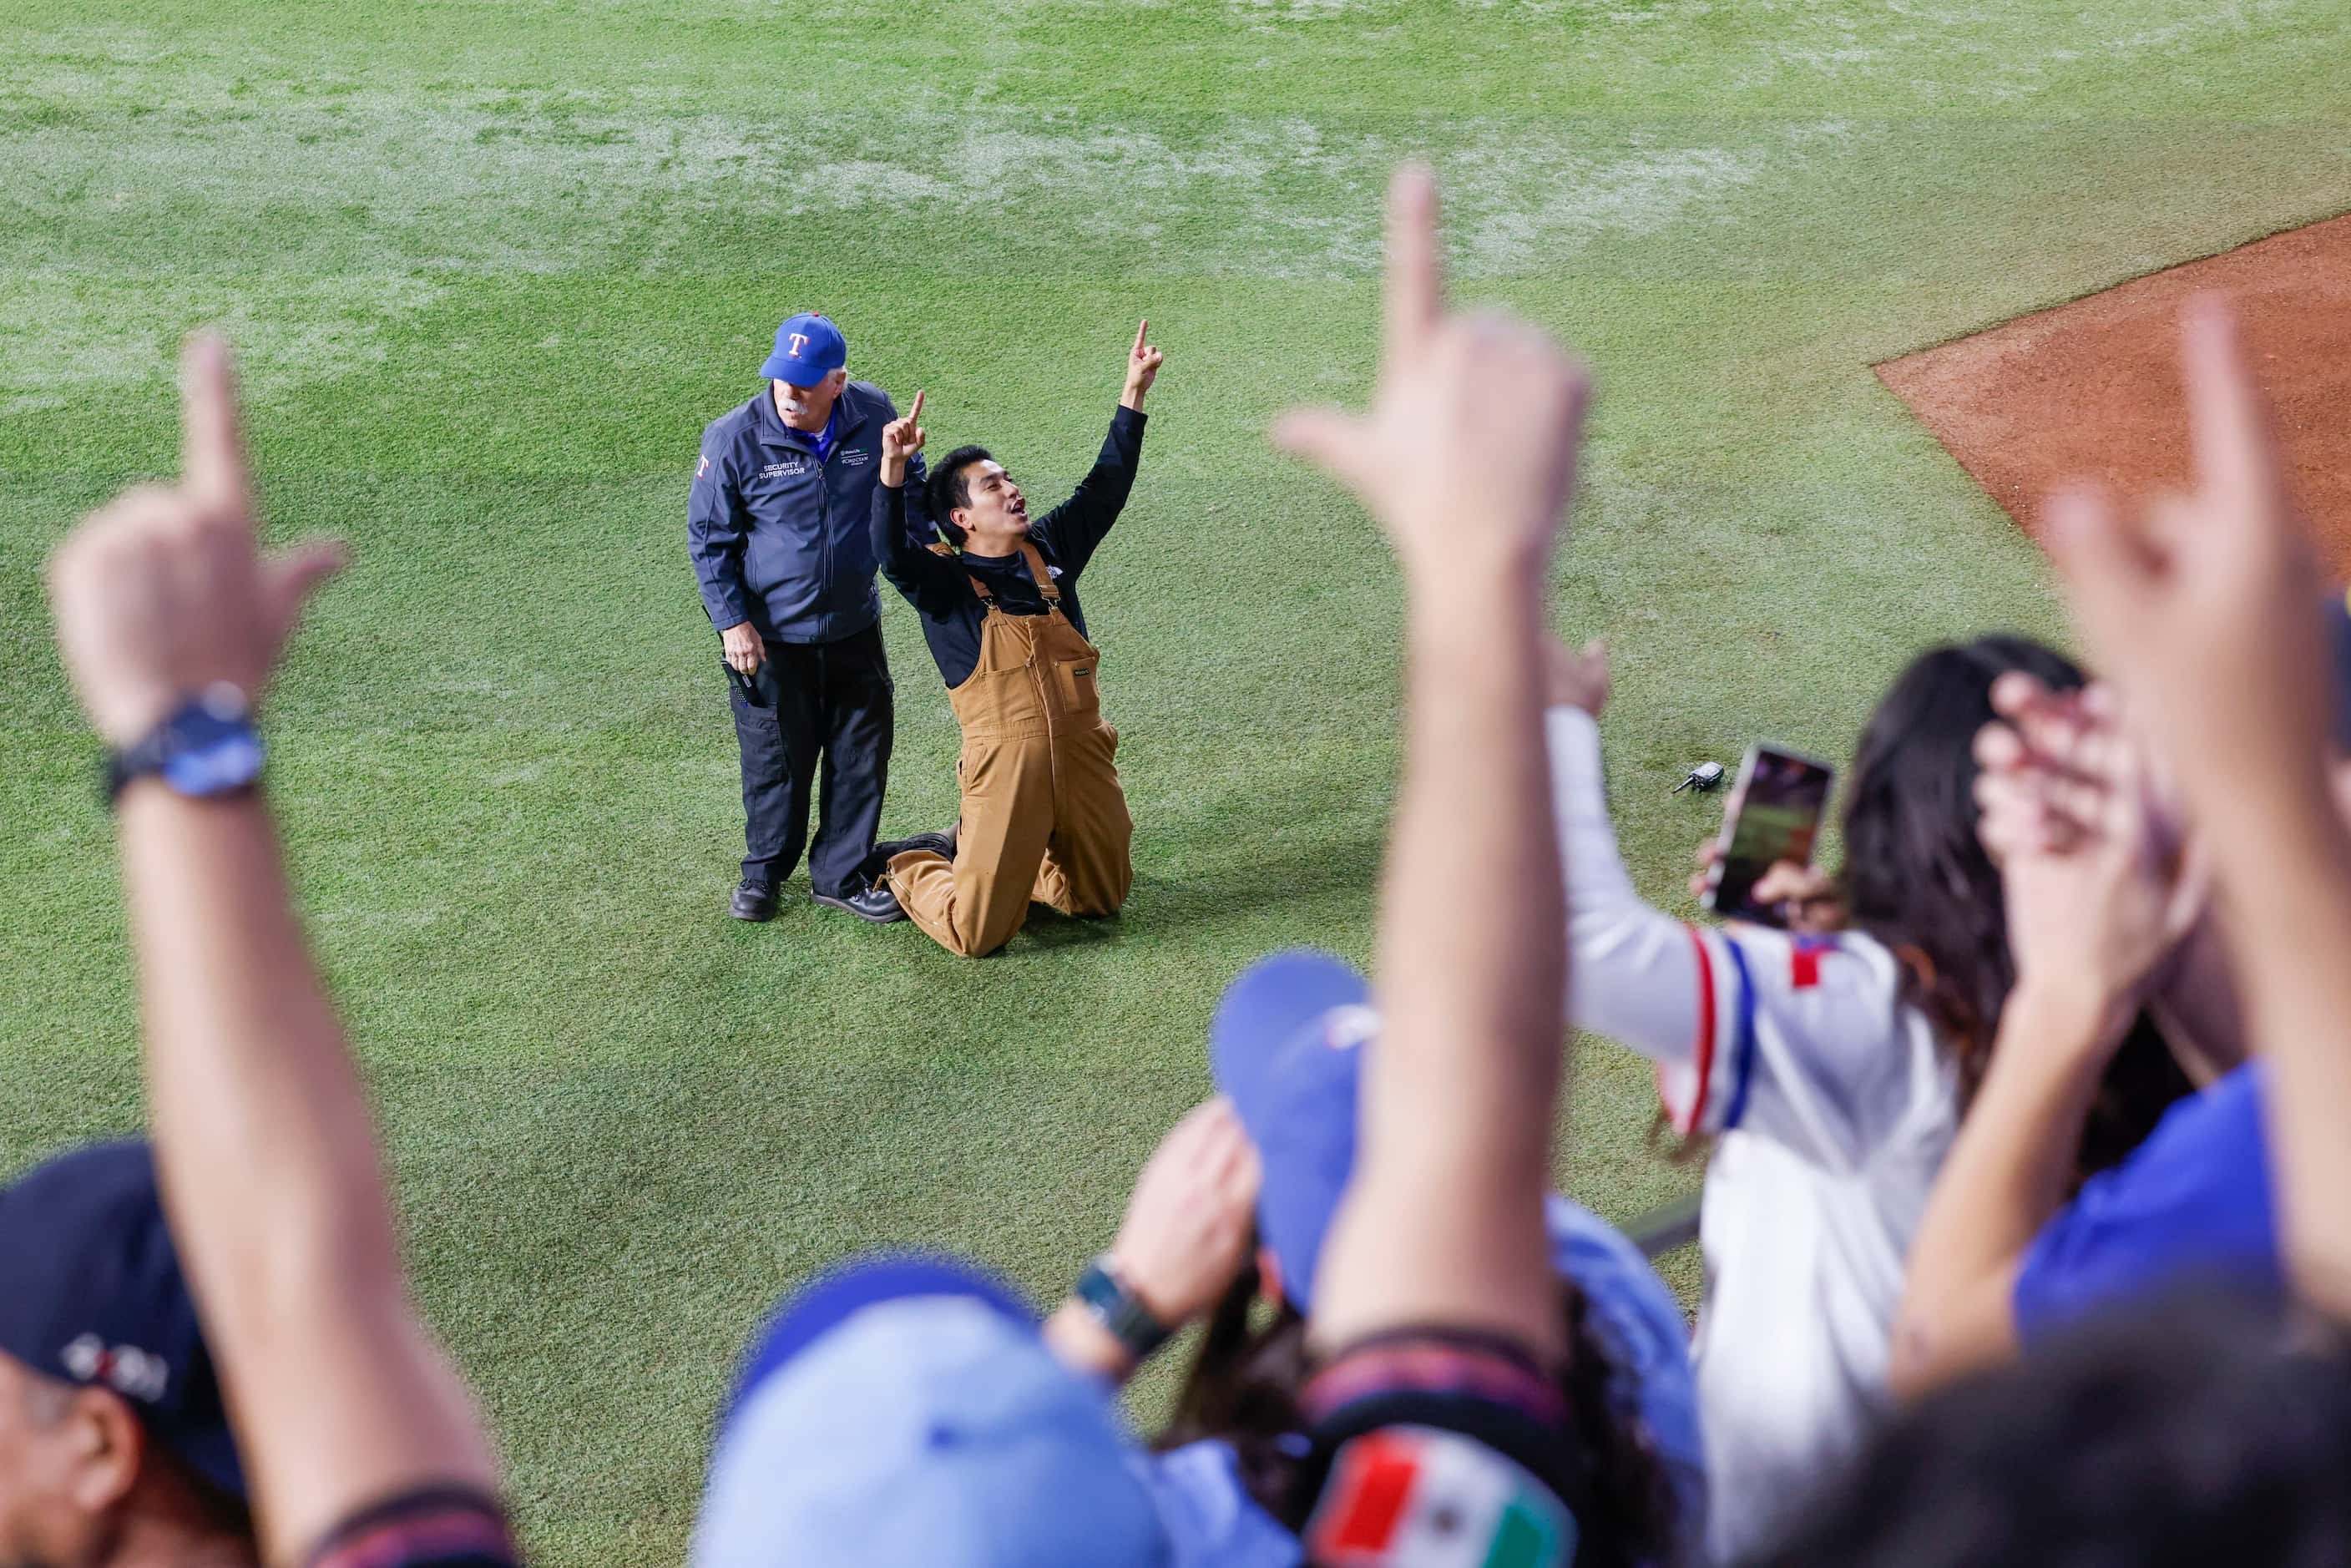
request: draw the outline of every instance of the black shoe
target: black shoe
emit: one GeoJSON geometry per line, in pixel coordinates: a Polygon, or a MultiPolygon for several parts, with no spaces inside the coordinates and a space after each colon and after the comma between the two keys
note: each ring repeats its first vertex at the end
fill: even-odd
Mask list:
{"type": "Polygon", "coordinates": [[[947,832],[924,832],[902,839],[877,843],[871,862],[885,869],[889,862],[899,854],[917,851],[930,851],[952,861],[955,853],[955,836],[952,830],[947,832]]]}
{"type": "Polygon", "coordinates": [[[907,918],[891,888],[885,883],[843,896],[818,893],[812,894],[815,903],[842,910],[871,923],[891,923],[907,918]]]}
{"type": "Polygon", "coordinates": [[[734,918],[753,922],[765,922],[773,918],[777,908],[776,892],[772,885],[746,880],[737,886],[731,898],[729,913],[734,918]]]}

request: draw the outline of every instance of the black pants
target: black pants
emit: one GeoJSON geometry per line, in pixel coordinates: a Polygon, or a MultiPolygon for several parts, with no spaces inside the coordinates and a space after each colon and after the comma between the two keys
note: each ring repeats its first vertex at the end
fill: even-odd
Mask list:
{"type": "Polygon", "coordinates": [[[893,737],[893,691],[879,624],[839,641],[817,645],[768,642],[767,659],[752,683],[755,697],[730,674],[729,686],[740,751],[747,852],[741,866],[744,880],[778,887],[790,873],[808,847],[811,886],[820,893],[841,897],[861,890],[859,869],[874,847],[893,737]],[[812,784],[816,786],[819,824],[812,848],[808,838],[812,784]]]}

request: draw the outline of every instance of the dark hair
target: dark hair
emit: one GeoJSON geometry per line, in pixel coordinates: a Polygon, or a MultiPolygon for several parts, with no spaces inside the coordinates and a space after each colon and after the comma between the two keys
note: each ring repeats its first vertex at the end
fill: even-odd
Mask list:
{"type": "MultiPolygon", "coordinates": [[[[1305,1424],[1297,1402],[1310,1372],[1304,1316],[1288,1302],[1259,1309],[1260,1277],[1252,1261],[1211,1313],[1167,1425],[1154,1445],[1162,1451],[1202,1439],[1221,1439],[1234,1449],[1242,1483],[1267,1511],[1294,1530],[1301,1527],[1314,1500],[1299,1497],[1305,1424]],[[1251,1326],[1260,1311],[1270,1314],[1262,1326],[1251,1326]]],[[[1698,1557],[1695,1521],[1685,1521],[1674,1478],[1639,1413],[1636,1392],[1622,1371],[1623,1356],[1591,1321],[1581,1290],[1562,1291],[1570,1358],[1561,1382],[1588,1466],[1593,1499],[1583,1509],[1580,1568],[1657,1568],[1698,1557]]]]}
{"type": "Polygon", "coordinates": [[[978,444],[966,444],[951,450],[929,473],[926,481],[926,498],[932,520],[950,538],[960,545],[964,532],[948,518],[951,510],[970,505],[967,470],[980,462],[992,461],[992,454],[978,444]]]}
{"type": "Polygon", "coordinates": [[[1750,1568],[2098,1568],[2117,1563],[2196,1568],[2210,1563],[2295,1565],[2351,1563],[2351,1361],[2339,1328],[2291,1338],[2272,1312],[2209,1298],[2165,1302],[2129,1316],[2096,1320],[2016,1364],[1937,1393],[1900,1416],[1799,1511],[1778,1542],[1750,1561],[1750,1568]]]}
{"type": "MultiPolygon", "coordinates": [[[[1963,1110],[1983,1078],[2002,1008],[2015,982],[2001,878],[1979,841],[1974,744],[1978,732],[1995,718],[1989,694],[1999,675],[2019,670],[2060,691],[2085,685],[2083,671],[2056,652],[2020,637],[1997,635],[1928,650],[1911,662],[1882,699],[1861,736],[1846,785],[1843,882],[1851,924],[1885,946],[1901,963],[1903,1000],[1925,1016],[1956,1061],[1963,1110]]],[[[2167,1106],[2192,1087],[2148,1017],[2140,1014],[2106,1074],[2085,1135],[2076,1178],[2116,1163],[2143,1138],[2167,1106]]]]}
{"type": "Polygon", "coordinates": [[[219,1486],[173,1452],[151,1437],[149,1441],[149,1460],[170,1473],[193,1501],[207,1529],[250,1544],[257,1541],[254,1519],[248,1501],[219,1486]]]}

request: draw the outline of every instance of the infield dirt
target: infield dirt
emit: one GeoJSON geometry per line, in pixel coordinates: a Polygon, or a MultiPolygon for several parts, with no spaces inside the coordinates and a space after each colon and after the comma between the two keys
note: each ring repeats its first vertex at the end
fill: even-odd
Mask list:
{"type": "Polygon", "coordinates": [[[2043,497],[2064,480],[2094,477],[2126,497],[2180,484],[2187,478],[2187,429],[2178,368],[2176,325],[2181,303],[2197,291],[2216,290],[2235,303],[2252,358],[2277,417],[2296,496],[2336,577],[2351,576],[2351,214],[2292,230],[2213,256],[2145,276],[2071,303],[2016,319],[1981,333],[1881,363],[1876,372],[2019,525],[2032,531],[2043,497]]]}

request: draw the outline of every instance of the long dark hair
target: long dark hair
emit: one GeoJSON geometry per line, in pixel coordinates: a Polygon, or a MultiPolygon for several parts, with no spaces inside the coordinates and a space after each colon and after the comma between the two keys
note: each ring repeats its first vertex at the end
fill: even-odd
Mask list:
{"type": "MultiPolygon", "coordinates": [[[[1299,1496],[1304,1422],[1297,1400],[1309,1375],[1305,1317],[1286,1301],[1271,1308],[1259,1306],[1260,1277],[1253,1262],[1230,1287],[1211,1314],[1171,1417],[1154,1447],[1165,1450],[1202,1439],[1222,1439],[1235,1450],[1243,1484],[1267,1511],[1293,1530],[1301,1527],[1314,1500],[1299,1496]]],[[[1637,1391],[1622,1371],[1623,1354],[1591,1318],[1583,1292],[1563,1280],[1563,1315],[1569,1354],[1561,1381],[1590,1477],[1592,1498],[1583,1508],[1580,1568],[1632,1568],[1696,1560],[1695,1521],[1685,1520],[1672,1469],[1659,1454],[1637,1404],[1637,1391]]]]}
{"type": "MultiPolygon", "coordinates": [[[[2015,982],[2001,875],[1982,848],[1978,832],[1976,735],[1995,718],[1989,694],[1999,675],[2019,670],[2060,691],[2083,686],[2084,672],[2060,653],[2024,638],[1997,635],[1931,649],[1912,661],[1882,699],[1861,737],[1848,779],[1844,816],[1844,890],[1850,923],[1894,953],[1903,968],[1903,1000],[1924,1015],[1955,1060],[1963,1112],[1984,1077],[2001,1011],[2015,982]]],[[[2168,1104],[2192,1087],[2150,1019],[2142,1012],[2109,1068],[2085,1135],[2076,1177],[2107,1167],[2137,1145],[2168,1104]]]]}

